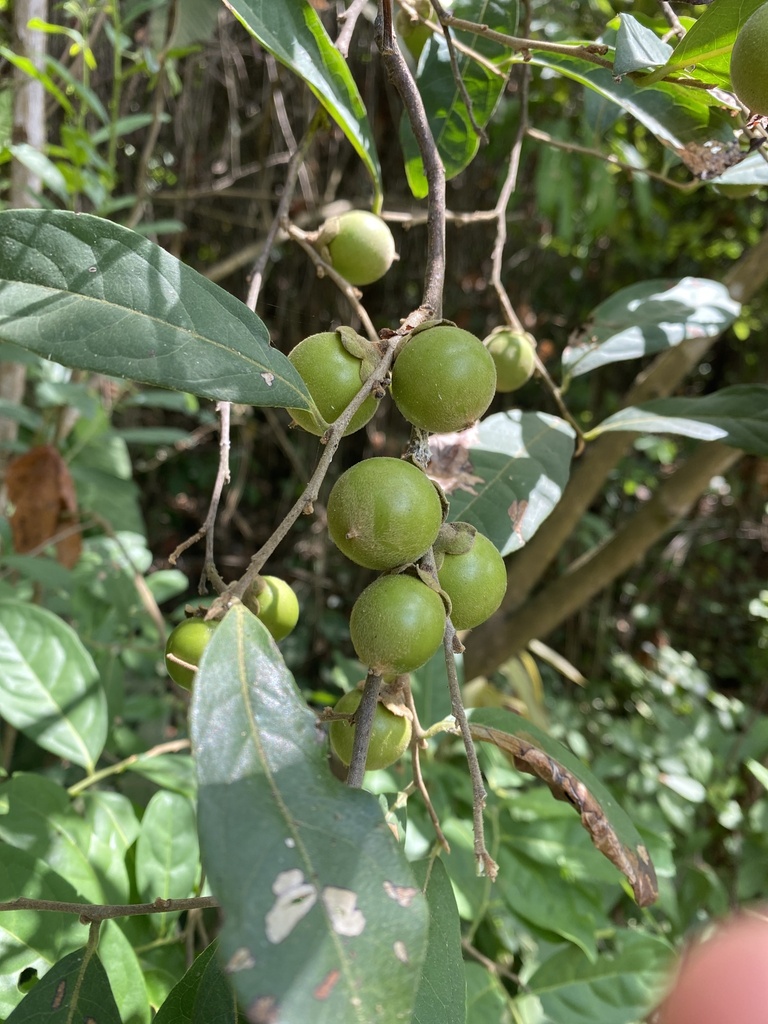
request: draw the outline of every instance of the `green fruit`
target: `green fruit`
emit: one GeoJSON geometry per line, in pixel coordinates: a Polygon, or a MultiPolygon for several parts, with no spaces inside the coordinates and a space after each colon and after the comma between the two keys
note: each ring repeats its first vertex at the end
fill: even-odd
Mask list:
{"type": "Polygon", "coordinates": [[[430,659],[442,642],[446,618],[445,607],[439,595],[419,579],[407,575],[382,576],[364,590],[353,607],[350,620],[350,635],[357,656],[366,666],[381,674],[403,674],[414,670],[430,659]]]}
{"type": "Polygon", "coordinates": [[[165,663],[169,676],[179,685],[187,689],[191,689],[196,671],[169,659],[170,654],[190,665],[197,667],[203,652],[219,622],[215,620],[207,621],[199,617],[192,617],[185,620],[174,628],[167,639],[165,650],[165,663]]]}
{"type": "MultiPolygon", "coordinates": [[[[323,332],[308,337],[295,346],[288,357],[306,384],[312,398],[325,422],[318,424],[310,411],[301,409],[287,409],[294,420],[306,431],[319,436],[338,418],[359,391],[363,383],[360,376],[362,360],[353,355],[344,347],[338,332],[323,332]]],[[[358,430],[370,420],[377,408],[377,400],[370,395],[355,414],[345,432],[345,436],[358,430]]]]}
{"type": "Polygon", "coordinates": [[[299,604],[295,593],[285,580],[272,576],[264,576],[260,578],[264,589],[258,590],[256,583],[246,591],[243,597],[243,603],[262,621],[277,643],[293,632],[299,617],[299,604]]]}
{"type": "Polygon", "coordinates": [[[392,376],[392,395],[400,411],[409,422],[429,432],[448,432],[461,430],[475,422],[487,409],[494,395],[496,386],[496,371],[493,359],[480,340],[468,332],[454,326],[440,325],[415,333],[405,344],[395,361],[392,376]]]}
{"type": "Polygon", "coordinates": [[[338,232],[327,244],[334,269],[351,284],[361,286],[378,281],[389,269],[396,255],[394,239],[387,224],[375,214],[360,210],[353,210],[338,216],[337,221],[338,232]]]}
{"type": "Polygon", "coordinates": [[[766,59],[768,48],[768,4],[763,4],[745,22],[738,33],[731,52],[730,71],[732,89],[741,102],[754,114],[768,115],[768,63],[766,59]]]}
{"type": "Polygon", "coordinates": [[[438,573],[440,586],[450,598],[452,606],[451,619],[456,629],[471,629],[487,620],[499,607],[506,591],[507,577],[504,561],[494,544],[484,535],[476,533],[472,547],[468,552],[456,555],[446,554],[438,573]]]}
{"type": "MultiPolygon", "coordinates": [[[[411,722],[407,717],[396,715],[379,702],[375,712],[366,761],[366,770],[375,770],[388,767],[400,758],[410,743],[412,732],[411,722]]],[[[351,762],[356,726],[345,720],[336,720],[331,722],[329,731],[332,748],[341,761],[347,766],[351,762]]],[[[334,710],[339,713],[352,714],[358,709],[363,693],[357,689],[344,695],[335,705],[334,710]]]]}
{"type": "Polygon", "coordinates": [[[394,458],[377,457],[362,461],[345,472],[334,484],[328,499],[327,518],[331,539],[342,552],[354,562],[367,568],[384,570],[415,561],[429,549],[436,537],[442,523],[442,506],[435,487],[423,473],[411,464],[394,458]]]}
{"type": "Polygon", "coordinates": [[[483,342],[490,353],[496,367],[497,377],[496,390],[501,393],[513,392],[523,386],[532,376],[535,369],[535,342],[532,336],[526,332],[515,331],[510,328],[497,328],[483,342]]]}

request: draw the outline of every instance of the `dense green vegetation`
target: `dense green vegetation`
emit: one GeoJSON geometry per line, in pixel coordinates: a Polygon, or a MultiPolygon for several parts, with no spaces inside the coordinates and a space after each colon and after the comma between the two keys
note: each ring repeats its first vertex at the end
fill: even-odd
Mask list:
{"type": "Polygon", "coordinates": [[[356,1024],[639,1024],[662,996],[676,952],[703,924],[766,895],[768,776],[766,543],[768,394],[764,363],[768,258],[766,121],[731,92],[729,50],[760,0],[690,5],[600,0],[560,6],[538,0],[280,1],[10,0],[0,8],[0,1021],[83,1019],[129,1024],[225,1021],[356,1024]],[[524,356],[494,393],[501,336],[524,340],[524,356]]]}

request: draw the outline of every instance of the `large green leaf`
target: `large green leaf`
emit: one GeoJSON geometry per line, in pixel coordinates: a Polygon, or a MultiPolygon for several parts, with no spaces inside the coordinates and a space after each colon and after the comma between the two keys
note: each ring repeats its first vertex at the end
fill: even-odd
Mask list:
{"type": "Polygon", "coordinates": [[[530,413],[515,410],[489,416],[475,428],[456,435],[435,435],[431,442],[433,457],[429,472],[445,489],[450,501],[449,519],[469,522],[489,538],[504,555],[522,547],[536,531],[558,502],[568,479],[575,435],[571,427],[558,417],[543,413],[530,413]]]}
{"type": "Polygon", "coordinates": [[[461,943],[461,933],[459,916],[449,877],[441,859],[415,862],[412,866],[414,873],[426,896],[430,914],[429,941],[416,1001],[411,1020],[412,1024],[466,1024],[466,984],[461,943]]]}
{"type": "MultiPolygon", "coordinates": [[[[188,797],[166,790],[161,790],[152,797],[144,813],[136,846],[136,882],[140,897],[148,903],[156,898],[171,899],[189,898],[192,894],[199,875],[199,855],[194,808],[188,797]]],[[[169,917],[164,915],[153,915],[153,923],[162,931],[167,930],[169,917]]]]}
{"type": "MultiPolygon", "coordinates": [[[[75,915],[59,913],[35,914],[25,910],[0,913],[0,1018],[4,1019],[22,999],[18,986],[19,974],[23,971],[35,971],[41,977],[61,956],[82,944],[86,934],[84,927],[75,915]]],[[[79,895],[73,887],[42,860],[25,851],[3,843],[0,847],[0,901],[10,901],[21,896],[77,903],[79,895]]]]}
{"type": "Polygon", "coordinates": [[[130,898],[130,882],[125,861],[125,855],[139,833],[139,823],[130,800],[125,796],[114,791],[90,789],[80,795],[79,801],[82,805],[84,819],[90,827],[87,852],[88,862],[97,872],[101,878],[107,900],[112,903],[127,903],[130,898]]]}
{"type": "MultiPolygon", "coordinates": [[[[480,138],[471,118],[464,96],[458,86],[450,63],[445,39],[439,32],[430,37],[418,65],[417,80],[431,130],[448,179],[455,177],[470,164],[479,147],[480,138]]],[[[456,34],[461,42],[482,56],[486,60],[482,65],[462,51],[457,53],[458,68],[471,103],[471,113],[477,126],[483,128],[488,124],[506,87],[506,75],[512,60],[509,49],[494,41],[481,36],[461,32],[456,34]]],[[[457,0],[450,12],[457,17],[487,25],[495,31],[514,35],[518,19],[518,0],[457,0]]],[[[415,197],[422,198],[427,195],[428,187],[419,149],[406,114],[401,119],[400,136],[408,182],[415,197]]]]}
{"type": "Polygon", "coordinates": [[[240,301],[137,233],[97,217],[58,210],[9,210],[0,212],[0,337],[68,366],[157,385],[210,398],[260,406],[309,408],[309,397],[302,380],[284,355],[270,346],[267,332],[261,320],[240,301]]]}
{"type": "Polygon", "coordinates": [[[381,192],[381,172],[374,142],[364,105],[346,62],[333,44],[316,12],[307,0],[222,0],[260,44],[302,79],[342,130],[364,163],[373,181],[377,202],[381,192]]]}
{"type": "Polygon", "coordinates": [[[105,743],[107,731],[107,703],[93,660],[71,627],[46,609],[4,598],[0,603],[0,704],[4,718],[46,750],[92,771],[105,743]]]}
{"type": "Polygon", "coordinates": [[[706,81],[727,89],[730,85],[730,52],[739,28],[766,0],[720,0],[705,11],[677,45],[666,63],[647,77],[638,81],[649,84],[673,74],[685,76],[695,65],[694,77],[700,81],[706,81]]]}
{"type": "Polygon", "coordinates": [[[578,340],[564,350],[562,358],[566,378],[573,378],[610,363],[645,356],[694,338],[715,337],[731,325],[739,314],[741,307],[730,295],[726,287],[718,282],[705,279],[687,277],[678,281],[660,280],[645,281],[622,289],[596,307],[588,317],[578,340]]]}
{"type": "Polygon", "coordinates": [[[537,52],[533,50],[530,64],[558,73],[580,83],[608,102],[619,107],[639,122],[661,142],[676,152],[682,150],[687,143],[708,141],[716,138],[725,141],[734,141],[733,127],[722,110],[722,104],[706,91],[668,82],[659,82],[641,89],[628,77],[617,80],[609,69],[598,67],[576,56],[537,52]]]}
{"type": "Polygon", "coordinates": [[[122,1024],[150,1024],[151,1011],[142,968],[132,944],[119,924],[115,921],[108,921],[101,925],[99,940],[99,952],[101,961],[107,974],[111,990],[120,1009],[120,1017],[122,1024]]]}
{"type": "Polygon", "coordinates": [[[216,942],[209,945],[197,958],[184,976],[173,989],[158,1011],[153,1024],[209,1024],[214,1021],[218,1024],[237,1024],[242,1019],[238,1011],[234,994],[216,955],[216,942]]]}
{"type": "Polygon", "coordinates": [[[314,1024],[381,1024],[410,1019],[426,949],[428,923],[426,902],[400,849],[389,830],[378,802],[370,793],[345,787],[329,771],[326,748],[313,713],[308,709],[267,630],[241,605],[228,612],[203,654],[192,697],[191,730],[199,783],[198,816],[203,863],[210,886],[225,912],[220,951],[229,977],[250,1019],[268,1019],[276,1024],[310,1021],[314,1024]]]}
{"type": "Polygon", "coordinates": [[[557,952],[544,962],[528,981],[527,987],[530,992],[539,996],[548,1020],[579,1024],[631,1024],[645,1018],[653,1003],[661,995],[661,987],[668,978],[672,955],[670,946],[661,939],[630,930],[618,932],[616,953],[603,953],[595,962],[590,962],[579,950],[572,947],[557,952]]]}
{"type": "Polygon", "coordinates": [[[604,785],[582,761],[530,721],[503,708],[475,708],[470,711],[470,729],[475,740],[492,743],[513,758],[516,768],[539,777],[547,784],[556,798],[567,800],[577,811],[595,846],[627,877],[639,905],[644,906],[654,902],[658,895],[656,876],[648,851],[632,822],[604,785]]]}
{"type": "Polygon", "coordinates": [[[8,1018],[6,1024],[70,1024],[74,1021],[93,1021],[99,1024],[122,1024],[121,1016],[112,993],[107,975],[95,951],[91,949],[80,949],[69,954],[59,961],[31,991],[8,1018]]]}
{"type": "Polygon", "coordinates": [[[605,420],[585,436],[590,440],[606,432],[627,431],[638,433],[671,433],[706,441],[719,440],[749,453],[763,457],[768,456],[768,384],[741,384],[724,388],[712,394],[700,397],[679,397],[659,399],[624,409],[605,420]]]}
{"type": "Polygon", "coordinates": [[[105,901],[106,892],[96,866],[89,861],[91,826],[76,813],[66,790],[53,780],[40,775],[17,773],[7,783],[4,789],[8,802],[6,813],[0,814],[0,839],[46,861],[56,872],[73,886],[84,901],[99,903],[105,901]]]}

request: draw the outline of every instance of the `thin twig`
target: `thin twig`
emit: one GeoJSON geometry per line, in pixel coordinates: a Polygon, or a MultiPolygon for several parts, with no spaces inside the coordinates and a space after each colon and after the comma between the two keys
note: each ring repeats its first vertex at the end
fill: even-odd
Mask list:
{"type": "Polygon", "coordinates": [[[473,105],[460,70],[453,38],[449,28],[445,22],[447,14],[438,0],[431,0],[432,5],[440,19],[442,31],[446,44],[454,80],[461,95],[473,130],[484,143],[489,142],[486,132],[477,122],[474,115],[473,105]]]}
{"type": "Polygon", "coordinates": [[[382,679],[381,675],[372,671],[368,673],[360,702],[354,716],[355,731],[353,741],[353,749],[346,781],[347,785],[354,788],[361,788],[365,772],[368,749],[375,716],[382,679]]]}
{"type": "Polygon", "coordinates": [[[674,33],[681,39],[685,36],[686,30],[679,20],[676,14],[669,3],[664,0],[659,0],[659,5],[664,16],[674,33]]]}
{"type": "Polygon", "coordinates": [[[259,256],[253,270],[246,302],[249,308],[255,311],[264,277],[264,272],[283,221],[287,217],[301,169],[308,151],[320,126],[326,120],[321,108],[318,108],[311,120],[301,141],[292,156],[288,165],[282,195],[259,256]]]}
{"type": "Polygon", "coordinates": [[[113,775],[120,774],[141,760],[146,760],[167,753],[176,753],[190,748],[190,739],[179,739],[159,744],[144,753],[134,754],[114,764],[97,771],[69,787],[67,792],[70,797],[74,797],[93,785],[113,775]]]}
{"type": "Polygon", "coordinates": [[[343,26],[335,42],[336,49],[347,59],[351,41],[356,25],[357,21],[366,5],[369,0],[354,0],[345,11],[339,16],[339,20],[343,20],[343,26]]]}
{"type": "Polygon", "coordinates": [[[165,104],[166,76],[165,63],[159,68],[152,109],[152,119],[139,162],[135,186],[136,200],[125,222],[125,227],[134,228],[141,220],[144,213],[144,205],[149,192],[148,179],[150,161],[158,139],[162,122],[163,108],[165,104]]]}
{"type": "Polygon", "coordinates": [[[422,307],[429,318],[442,316],[442,300],[445,272],[445,172],[431,132],[422,99],[412,75],[396,44],[393,33],[391,0],[380,0],[376,31],[376,40],[386,72],[402,100],[420,151],[428,186],[427,257],[422,307]]]}
{"type": "Polygon", "coordinates": [[[81,923],[91,923],[121,917],[173,912],[182,912],[194,909],[218,907],[218,903],[213,897],[202,896],[183,899],[157,899],[151,903],[119,905],[99,905],[20,897],[14,900],[0,903],[0,912],[27,910],[78,914],[81,923]]]}
{"type": "Polygon", "coordinates": [[[487,875],[493,882],[498,874],[498,866],[491,856],[485,844],[483,814],[486,798],[486,793],[476,752],[463,705],[454,656],[454,642],[457,638],[455,629],[448,619],[443,641],[452,711],[463,738],[473,791],[473,816],[474,850],[479,875],[487,875]]]}
{"type": "Polygon", "coordinates": [[[420,749],[425,745],[424,734],[420,723],[410,683],[409,681],[405,688],[406,703],[413,717],[413,737],[411,746],[413,781],[415,788],[420,795],[423,801],[433,825],[439,845],[448,853],[450,853],[450,846],[443,832],[440,822],[423,778],[420,761],[420,749]]]}

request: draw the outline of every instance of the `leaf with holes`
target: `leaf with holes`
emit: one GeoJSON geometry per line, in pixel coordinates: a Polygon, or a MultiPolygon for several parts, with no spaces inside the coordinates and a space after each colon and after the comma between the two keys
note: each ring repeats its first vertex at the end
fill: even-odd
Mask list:
{"type": "Polygon", "coordinates": [[[205,649],[195,681],[191,709],[191,732],[199,784],[198,823],[203,863],[211,889],[225,913],[219,948],[228,975],[249,1018],[283,1024],[304,1020],[319,1024],[385,1024],[394,1019],[410,1019],[426,947],[428,926],[426,902],[374,796],[342,785],[329,771],[326,743],[267,629],[241,605],[230,610],[205,649]]]}
{"type": "Polygon", "coordinates": [[[6,1024],[39,1024],[44,1021],[48,1024],[69,1024],[73,1021],[93,1021],[99,1024],[121,1024],[121,1018],[110,987],[107,975],[94,949],[85,948],[70,953],[52,967],[7,1019],[6,1024]]]}
{"type": "Polygon", "coordinates": [[[248,307],[155,244],[124,227],[90,215],[36,209],[0,211],[0,338],[68,366],[125,378],[211,398],[259,406],[310,408],[310,400],[305,385],[286,357],[270,345],[265,325],[248,307]]]}

